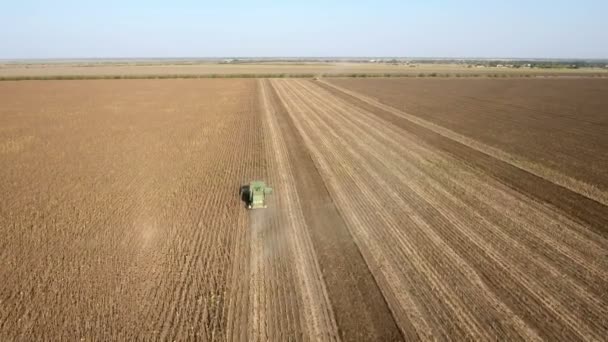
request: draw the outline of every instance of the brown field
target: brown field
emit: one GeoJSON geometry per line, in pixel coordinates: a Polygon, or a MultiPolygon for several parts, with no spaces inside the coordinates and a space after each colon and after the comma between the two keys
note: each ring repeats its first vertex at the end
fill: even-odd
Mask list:
{"type": "Polygon", "coordinates": [[[184,80],[0,81],[0,310],[0,340],[116,340],[149,339],[172,340],[380,340],[604,340],[608,333],[608,123],[608,80],[590,79],[493,80],[489,79],[259,80],[250,79],[184,80]],[[247,211],[238,195],[239,186],[259,177],[275,188],[267,210],[247,211]]]}

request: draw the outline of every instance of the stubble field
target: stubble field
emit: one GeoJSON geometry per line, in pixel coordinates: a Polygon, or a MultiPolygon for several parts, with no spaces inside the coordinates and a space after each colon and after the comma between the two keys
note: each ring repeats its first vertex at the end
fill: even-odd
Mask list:
{"type": "Polygon", "coordinates": [[[117,80],[0,82],[0,280],[0,339],[107,339],[294,340],[602,340],[608,335],[608,152],[607,81],[599,79],[540,79],[536,80],[444,79],[304,80],[196,79],[190,80],[117,80]],[[253,179],[264,179],[275,189],[266,210],[246,211],[238,193],[239,186],[253,179]]]}

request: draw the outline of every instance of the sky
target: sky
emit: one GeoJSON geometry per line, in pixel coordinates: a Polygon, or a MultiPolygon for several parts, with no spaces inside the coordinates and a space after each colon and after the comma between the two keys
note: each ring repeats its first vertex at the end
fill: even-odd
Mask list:
{"type": "Polygon", "coordinates": [[[551,1],[541,0],[531,1],[515,0],[503,1],[393,0],[359,1],[355,0],[259,1],[167,1],[147,0],[67,1],[1,0],[0,5],[0,59],[59,58],[222,57],[349,57],[363,56],[523,58],[608,58],[608,0],[551,1]]]}

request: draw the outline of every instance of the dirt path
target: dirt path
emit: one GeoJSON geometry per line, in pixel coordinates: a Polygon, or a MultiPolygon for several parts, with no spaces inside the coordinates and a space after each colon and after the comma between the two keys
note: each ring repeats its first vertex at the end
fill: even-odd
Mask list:
{"type": "Polygon", "coordinates": [[[565,213],[518,192],[468,164],[465,156],[456,156],[438,149],[420,137],[381,118],[372,111],[356,106],[309,82],[290,80],[275,83],[278,92],[328,186],[330,192],[380,286],[402,330],[409,336],[417,335],[423,339],[431,338],[532,340],[537,339],[601,339],[607,332],[605,291],[608,285],[607,240],[565,213]]]}

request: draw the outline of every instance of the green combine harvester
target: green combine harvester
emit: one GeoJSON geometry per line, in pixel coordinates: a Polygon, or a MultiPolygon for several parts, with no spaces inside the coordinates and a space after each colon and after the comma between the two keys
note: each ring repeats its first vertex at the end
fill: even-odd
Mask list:
{"type": "Polygon", "coordinates": [[[262,181],[253,181],[248,185],[242,186],[240,192],[242,200],[245,202],[248,209],[254,209],[267,208],[266,200],[266,196],[272,193],[272,188],[266,186],[266,184],[262,181]]]}

